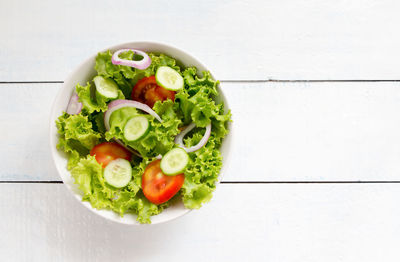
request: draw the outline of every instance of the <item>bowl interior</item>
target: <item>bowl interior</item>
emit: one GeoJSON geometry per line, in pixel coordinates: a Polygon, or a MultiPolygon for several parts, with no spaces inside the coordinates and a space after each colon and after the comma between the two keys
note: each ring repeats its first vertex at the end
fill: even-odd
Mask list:
{"type": "MultiPolygon", "coordinates": [[[[96,75],[96,71],[94,70],[96,53],[87,59],[74,70],[70,74],[59,91],[53,105],[50,120],[50,143],[53,159],[56,167],[64,183],[71,191],[76,198],[85,206],[95,213],[110,220],[125,224],[137,225],[139,224],[136,220],[136,215],[130,214],[126,214],[122,218],[116,213],[109,210],[98,210],[93,208],[90,203],[81,201],[82,197],[82,193],[78,188],[66,167],[67,163],[67,155],[55,148],[58,141],[57,129],[55,123],[56,119],[65,111],[71,96],[77,83],[84,85],[96,75]]],[[[196,59],[185,52],[174,47],[159,43],[149,42],[131,42],[107,48],[101,51],[109,50],[114,51],[124,48],[132,48],[150,52],[164,53],[176,59],[182,65],[187,66],[196,66],[199,72],[211,71],[196,59]]],[[[151,217],[152,224],[162,223],[174,219],[187,213],[191,210],[185,208],[182,201],[178,201],[165,210],[161,214],[151,217]]],[[[230,142],[232,138],[232,129],[228,126],[230,130],[229,134],[224,140],[220,150],[223,157],[223,166],[219,175],[219,182],[227,165],[230,142]]],[[[221,88],[219,90],[219,97],[216,98],[218,102],[223,102],[227,111],[229,107],[221,88]]]]}

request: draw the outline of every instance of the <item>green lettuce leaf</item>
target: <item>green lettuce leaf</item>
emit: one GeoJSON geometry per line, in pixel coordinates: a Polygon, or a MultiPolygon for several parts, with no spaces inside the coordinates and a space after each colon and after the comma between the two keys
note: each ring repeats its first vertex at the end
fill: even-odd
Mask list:
{"type": "Polygon", "coordinates": [[[91,122],[93,126],[93,130],[102,134],[103,137],[106,131],[104,123],[104,113],[102,112],[98,112],[100,113],[93,113],[89,115],[88,116],[89,121],[91,122]]]}
{"type": "Polygon", "coordinates": [[[201,74],[203,75],[200,79],[197,75],[197,71],[195,67],[188,67],[183,73],[183,75],[186,86],[186,90],[187,90],[189,94],[193,95],[199,92],[200,90],[205,93],[209,95],[216,95],[218,94],[217,87],[219,83],[219,81],[215,81],[212,77],[210,73],[211,72],[205,71],[201,74]]]}
{"type": "Polygon", "coordinates": [[[67,165],[67,169],[70,170],[78,164],[81,158],[81,155],[77,152],[79,151],[72,150],[69,154],[67,165]]]}
{"type": "Polygon", "coordinates": [[[86,156],[95,145],[99,143],[102,136],[101,134],[93,130],[92,124],[89,120],[88,117],[81,114],[75,115],[70,115],[64,112],[58,119],[56,123],[58,129],[59,137],[59,141],[56,147],[69,155],[68,164],[67,168],[70,169],[78,163],[81,157],[86,156]]]}
{"type": "MultiPolygon", "coordinates": [[[[215,189],[222,163],[222,158],[219,148],[228,131],[227,125],[231,120],[231,112],[225,112],[223,103],[217,103],[215,99],[218,95],[218,86],[219,82],[214,80],[209,72],[203,72],[198,77],[196,68],[190,67],[182,71],[177,64],[176,60],[163,54],[148,54],[153,62],[145,71],[125,66],[113,65],[111,61],[112,53],[108,51],[97,55],[95,68],[99,75],[114,80],[120,88],[120,94],[118,98],[129,97],[133,86],[141,79],[155,74],[159,66],[170,66],[180,73],[184,79],[184,88],[175,94],[175,101],[169,100],[155,103],[153,110],[163,119],[161,123],[149,115],[128,107],[117,110],[110,117],[110,131],[105,130],[103,117],[109,100],[99,95],[89,83],[85,86],[77,85],[76,90],[83,105],[83,110],[81,114],[73,116],[64,113],[57,121],[60,138],[57,147],[69,155],[68,168],[83,194],[83,201],[89,201],[94,208],[113,210],[122,216],[127,213],[137,214],[137,220],[141,223],[150,223],[152,216],[160,213],[174,201],[182,199],[185,206],[191,209],[197,209],[210,200],[215,189]],[[176,146],[174,140],[180,129],[193,122],[197,125],[185,138],[184,142],[187,147],[195,145],[200,141],[204,134],[206,125],[212,124],[211,135],[206,145],[197,151],[189,154],[190,161],[184,172],[185,176],[184,184],[178,194],[164,204],[156,205],[148,201],[143,194],[141,187],[142,176],[147,165],[159,154],[163,155],[176,146]],[[133,157],[132,162],[132,179],[126,187],[119,189],[114,188],[106,183],[103,174],[103,169],[92,156],[88,155],[92,147],[105,139],[110,140],[114,138],[119,139],[140,153],[144,159],[133,157]],[[150,129],[146,136],[137,141],[131,142],[126,141],[123,133],[126,122],[132,117],[138,115],[142,115],[149,119],[150,129]]],[[[136,58],[134,52],[130,51],[120,54],[121,58],[131,60],[136,58]]]]}
{"type": "Polygon", "coordinates": [[[174,104],[170,99],[163,102],[157,102],[154,107],[155,112],[164,120],[161,123],[153,117],[151,115],[139,113],[135,108],[127,107],[114,111],[110,117],[110,130],[105,135],[107,140],[114,138],[120,139],[127,145],[138,151],[143,157],[153,157],[159,154],[164,154],[173,148],[175,144],[174,143],[175,136],[179,133],[178,127],[181,123],[173,109],[174,104]],[[130,118],[138,115],[143,115],[149,120],[150,126],[149,132],[142,138],[137,141],[127,141],[124,136],[123,131],[125,125],[130,118]]]}
{"type": "MultiPolygon", "coordinates": [[[[118,213],[122,216],[126,213],[133,213],[138,215],[137,220],[141,223],[151,223],[150,217],[159,213],[169,204],[157,205],[153,204],[147,200],[140,191],[140,184],[136,183],[141,181],[140,180],[134,179],[125,187],[121,189],[114,188],[106,183],[103,174],[103,169],[100,164],[97,163],[94,156],[87,156],[86,158],[82,158],[71,171],[72,176],[79,187],[83,194],[83,201],[88,201],[95,209],[109,209],[118,213]]],[[[137,177],[143,173],[144,169],[144,165],[140,165],[133,169],[133,177],[137,177]]]]}
{"type": "MultiPolygon", "coordinates": [[[[211,199],[218,177],[219,172],[222,166],[222,157],[217,147],[215,135],[213,133],[205,146],[198,150],[188,154],[191,160],[185,172],[185,181],[182,188],[183,192],[183,202],[187,208],[200,208],[202,204],[207,202],[211,199]]],[[[193,135],[186,138],[184,142],[187,147],[195,145],[200,141],[205,131],[197,130],[193,135]]]]}
{"type": "Polygon", "coordinates": [[[226,135],[222,129],[222,126],[226,126],[226,122],[230,120],[230,111],[225,116],[223,104],[218,104],[213,100],[218,93],[217,88],[219,82],[213,80],[209,72],[203,72],[203,77],[199,78],[196,73],[197,73],[195,68],[192,67],[187,69],[182,73],[185,81],[185,88],[179,91],[175,96],[176,107],[179,112],[178,114],[183,118],[183,122],[186,124],[193,122],[199,127],[205,127],[211,122],[216,123],[221,131],[219,133],[221,137],[226,135]]]}
{"type": "Polygon", "coordinates": [[[199,150],[189,154],[191,160],[185,172],[185,180],[182,191],[183,202],[187,208],[199,208],[211,199],[216,184],[218,180],[218,175],[222,166],[222,157],[219,150],[222,140],[228,134],[227,124],[231,119],[231,112],[224,113],[224,107],[223,103],[217,104],[214,97],[219,94],[217,90],[218,85],[218,81],[214,81],[209,72],[203,72],[201,77],[197,77],[197,72],[195,68],[187,68],[183,73],[185,84],[185,88],[177,93],[175,97],[175,109],[178,115],[182,118],[184,123],[187,124],[193,122],[198,126],[186,136],[184,142],[187,147],[194,146],[200,141],[203,136],[205,131],[203,127],[211,123],[212,127],[211,135],[206,145],[199,150]]]}
{"type": "MultiPolygon", "coordinates": [[[[107,51],[98,54],[96,58],[96,63],[95,68],[99,75],[106,77],[111,78],[117,83],[119,87],[122,91],[125,97],[130,97],[132,89],[136,82],[144,77],[155,75],[156,70],[160,66],[169,66],[180,72],[180,68],[176,64],[176,60],[163,54],[158,55],[151,53],[148,54],[152,61],[151,65],[147,68],[143,70],[138,69],[127,66],[120,65],[116,65],[112,64],[111,59],[112,55],[111,51],[107,51]]],[[[135,55],[133,51],[129,51],[120,54],[119,57],[123,59],[129,60],[133,60],[135,55]]]]}
{"type": "MultiPolygon", "coordinates": [[[[112,100],[108,98],[103,96],[95,90],[95,87],[93,86],[88,82],[86,86],[82,86],[78,83],[76,87],[76,92],[79,97],[79,101],[83,104],[83,111],[88,114],[91,114],[95,112],[105,112],[107,109],[107,103],[112,100]]],[[[122,92],[123,91],[119,90],[117,99],[124,99],[125,97],[122,92]]]]}
{"type": "MultiPolygon", "coordinates": [[[[96,60],[95,68],[99,75],[104,77],[111,78],[116,82],[123,93],[125,97],[129,97],[131,92],[132,86],[131,82],[127,79],[134,78],[134,72],[132,67],[116,65],[112,64],[111,60],[112,54],[110,51],[107,51],[102,53],[98,53],[96,60]]],[[[131,60],[134,54],[131,50],[130,52],[123,53],[119,56],[123,59],[131,60]]]]}
{"type": "Polygon", "coordinates": [[[83,105],[83,109],[82,109],[85,113],[90,114],[94,112],[103,112],[107,110],[107,106],[106,103],[97,103],[92,97],[92,93],[93,93],[91,85],[88,81],[86,86],[83,86],[79,84],[76,85],[76,92],[79,98],[79,100],[82,104],[83,105]]]}
{"type": "Polygon", "coordinates": [[[193,209],[199,209],[202,205],[202,204],[206,203],[210,201],[212,197],[212,193],[213,189],[208,186],[204,184],[198,183],[196,183],[192,181],[192,177],[188,176],[185,176],[185,181],[183,187],[183,201],[186,208],[193,209]]]}

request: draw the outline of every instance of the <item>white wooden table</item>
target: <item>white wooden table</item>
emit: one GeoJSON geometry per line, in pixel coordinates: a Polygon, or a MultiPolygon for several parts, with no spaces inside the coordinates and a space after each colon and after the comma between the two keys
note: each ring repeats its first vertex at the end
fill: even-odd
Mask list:
{"type": "Polygon", "coordinates": [[[308,261],[400,261],[400,100],[400,2],[395,0],[333,1],[288,1],[284,0],[256,1],[124,1],[49,1],[0,1],[0,124],[0,261],[308,261]],[[137,40],[152,40],[170,43],[188,51],[208,65],[219,79],[232,108],[235,128],[232,158],[222,183],[211,202],[201,209],[172,222],[155,226],[130,227],[109,222],[91,213],[72,197],[60,180],[51,160],[48,142],[49,111],[55,95],[69,71],[93,52],[114,44],[137,40]]]}

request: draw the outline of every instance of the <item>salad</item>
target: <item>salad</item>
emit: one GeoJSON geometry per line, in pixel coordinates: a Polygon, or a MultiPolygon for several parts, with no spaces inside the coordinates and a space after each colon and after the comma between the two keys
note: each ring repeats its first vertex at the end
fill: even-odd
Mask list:
{"type": "Polygon", "coordinates": [[[88,201],[95,209],[107,209],[115,211],[121,216],[127,213],[135,213],[139,223],[151,223],[151,216],[158,214],[176,201],[182,201],[187,209],[197,209],[210,200],[218,179],[218,175],[222,165],[222,158],[219,149],[223,139],[228,133],[227,122],[231,121],[231,112],[225,112],[223,103],[217,103],[215,99],[218,95],[218,82],[213,79],[209,72],[202,72],[202,77],[198,77],[196,67],[180,67],[175,59],[163,54],[148,53],[132,49],[124,49],[114,52],[108,51],[97,54],[95,68],[97,75],[85,85],[77,84],[65,112],[56,121],[59,137],[57,148],[65,152],[68,157],[67,167],[83,195],[82,201],[88,201]]]}

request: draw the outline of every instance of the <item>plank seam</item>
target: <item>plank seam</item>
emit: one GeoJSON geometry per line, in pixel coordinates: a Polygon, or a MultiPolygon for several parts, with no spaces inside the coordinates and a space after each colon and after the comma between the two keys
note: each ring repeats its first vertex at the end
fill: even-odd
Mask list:
{"type": "Polygon", "coordinates": [[[396,183],[400,183],[400,181],[222,181],[221,184],[369,184],[396,183]]]}
{"type": "Polygon", "coordinates": [[[0,81],[0,84],[51,84],[64,83],[64,81],[0,81]]]}
{"type": "MultiPolygon", "coordinates": [[[[396,184],[400,183],[400,181],[222,181],[221,184],[389,184],[391,183],[396,184]]],[[[19,181],[17,180],[13,181],[12,180],[8,181],[0,181],[0,184],[14,184],[12,183],[19,184],[35,184],[39,183],[46,184],[63,184],[63,181],[35,181],[23,180],[19,181]]]]}
{"type": "Polygon", "coordinates": [[[352,79],[326,80],[322,79],[302,80],[294,80],[274,79],[269,79],[265,80],[220,80],[221,83],[266,83],[270,82],[285,83],[323,83],[327,82],[338,83],[344,82],[345,83],[352,83],[377,82],[400,82],[400,80],[392,79],[393,80],[387,79],[376,79],[366,80],[358,79],[360,80],[352,79]]]}
{"type": "MultiPolygon", "coordinates": [[[[290,80],[272,79],[269,79],[265,80],[220,80],[221,83],[330,83],[328,82],[337,83],[357,83],[380,82],[400,82],[400,80],[393,79],[391,80],[384,80],[386,79],[380,80],[373,80],[375,79],[369,80],[350,80],[352,79],[346,80],[322,80],[317,79],[313,80],[290,80]]],[[[60,84],[64,83],[64,81],[0,81],[0,84],[60,84]]]]}

